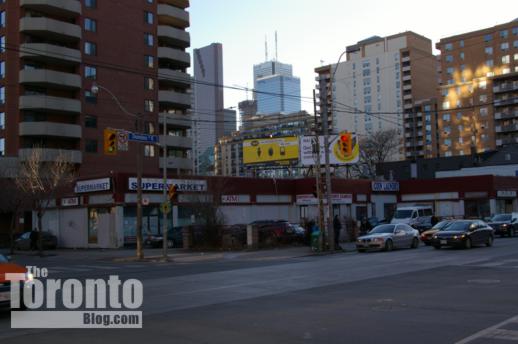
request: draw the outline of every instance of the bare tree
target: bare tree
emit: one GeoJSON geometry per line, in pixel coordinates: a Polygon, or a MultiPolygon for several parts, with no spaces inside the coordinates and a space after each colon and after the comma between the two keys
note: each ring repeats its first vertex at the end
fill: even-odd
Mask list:
{"type": "Polygon", "coordinates": [[[395,128],[389,130],[379,131],[361,140],[360,141],[360,159],[358,163],[351,166],[351,171],[357,178],[376,179],[376,165],[388,161],[397,154],[400,143],[400,136],[395,128]]]}
{"type": "Polygon", "coordinates": [[[38,246],[39,254],[42,255],[42,219],[52,202],[61,191],[65,191],[71,184],[75,178],[75,169],[73,164],[69,162],[66,156],[61,152],[54,161],[49,162],[43,161],[43,151],[40,147],[35,147],[25,161],[20,163],[19,172],[16,181],[17,187],[25,193],[32,204],[32,208],[36,213],[37,217],[38,239],[38,246]]]}

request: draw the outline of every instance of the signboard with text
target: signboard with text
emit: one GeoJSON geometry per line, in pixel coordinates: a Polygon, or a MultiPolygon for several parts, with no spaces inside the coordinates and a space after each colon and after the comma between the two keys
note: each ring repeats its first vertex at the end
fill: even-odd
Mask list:
{"type": "MultiPolygon", "coordinates": [[[[356,136],[349,133],[348,139],[350,140],[351,149],[349,153],[344,152],[342,148],[343,143],[341,140],[342,135],[330,135],[329,156],[331,165],[345,165],[354,164],[359,161],[359,145],[356,136]]],[[[316,159],[317,153],[316,149],[317,143],[316,145],[317,136],[300,136],[300,161],[303,166],[311,166],[316,164],[316,159]]],[[[325,165],[325,155],[324,136],[319,136],[320,156],[320,163],[325,165]]]]}
{"type": "Polygon", "coordinates": [[[246,203],[250,203],[250,195],[223,195],[222,198],[222,203],[227,204],[233,204],[246,203]]]}
{"type": "Polygon", "coordinates": [[[75,193],[87,193],[94,192],[109,191],[111,188],[111,178],[102,178],[101,179],[87,180],[81,181],[77,181],[75,187],[75,193]]]}
{"type": "Polygon", "coordinates": [[[243,141],[243,160],[244,164],[277,164],[292,161],[297,161],[299,157],[299,143],[297,137],[280,137],[278,138],[251,139],[243,141]]]}
{"type": "Polygon", "coordinates": [[[373,181],[372,184],[372,191],[377,192],[398,192],[399,190],[399,182],[389,181],[373,181]]]}
{"type": "MultiPolygon", "coordinates": [[[[166,191],[172,185],[177,185],[177,192],[207,192],[207,182],[204,180],[173,179],[167,179],[166,191]]],[[[142,178],[142,191],[162,191],[164,187],[163,179],[159,178],[142,178]]],[[[128,178],[128,189],[132,191],[137,191],[137,178],[128,178]]]]}

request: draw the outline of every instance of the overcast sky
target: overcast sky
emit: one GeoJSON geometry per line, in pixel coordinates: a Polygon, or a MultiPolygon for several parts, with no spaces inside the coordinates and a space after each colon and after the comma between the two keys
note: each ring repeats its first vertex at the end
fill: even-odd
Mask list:
{"type": "MultiPolygon", "coordinates": [[[[477,0],[438,0],[434,1],[372,0],[362,1],[332,0],[191,0],[191,26],[191,48],[199,48],[215,42],[223,43],[224,75],[224,84],[230,86],[236,85],[253,88],[253,65],[265,61],[265,35],[268,36],[270,58],[274,53],[274,31],[278,31],[278,51],[279,61],[293,65],[295,75],[301,78],[302,97],[311,97],[315,82],[314,68],[324,63],[336,63],[339,56],[347,46],[374,35],[385,36],[410,30],[427,37],[435,44],[439,39],[484,28],[511,21],[518,17],[518,0],[483,1],[477,0]]],[[[237,107],[237,103],[247,97],[246,92],[225,89],[225,107],[237,107]]],[[[301,107],[311,113],[313,108],[311,100],[303,100],[301,107]]]]}

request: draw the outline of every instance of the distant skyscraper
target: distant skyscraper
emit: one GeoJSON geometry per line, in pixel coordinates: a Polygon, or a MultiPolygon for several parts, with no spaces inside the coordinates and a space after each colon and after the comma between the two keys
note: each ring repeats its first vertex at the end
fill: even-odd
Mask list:
{"type": "Polygon", "coordinates": [[[224,136],[225,132],[224,107],[223,87],[214,87],[214,85],[223,85],[223,51],[221,43],[214,43],[210,45],[199,49],[194,49],[194,77],[195,79],[194,90],[193,138],[194,142],[194,166],[196,174],[206,174],[207,159],[205,157],[213,156],[213,150],[218,138],[224,136]]]}
{"type": "MultiPolygon", "coordinates": [[[[236,110],[230,109],[224,109],[224,129],[223,136],[227,136],[232,135],[230,134],[238,129],[236,129],[237,121],[237,115],[236,110]]],[[[222,137],[218,137],[218,139],[220,138],[222,137]]]]}
{"type": "Polygon", "coordinates": [[[259,114],[292,113],[301,111],[300,96],[300,79],[293,76],[292,66],[288,64],[284,64],[277,61],[268,61],[254,66],[254,87],[256,91],[254,97],[257,101],[257,111],[259,114]]]}

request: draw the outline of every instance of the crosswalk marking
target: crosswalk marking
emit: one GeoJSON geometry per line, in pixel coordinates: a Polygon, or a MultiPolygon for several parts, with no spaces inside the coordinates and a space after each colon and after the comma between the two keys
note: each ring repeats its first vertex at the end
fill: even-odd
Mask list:
{"type": "Polygon", "coordinates": [[[482,338],[491,339],[496,339],[512,341],[518,341],[518,331],[502,329],[502,327],[511,323],[518,323],[518,316],[515,316],[498,324],[488,328],[480,331],[472,335],[457,342],[456,344],[466,344],[482,338]]]}

